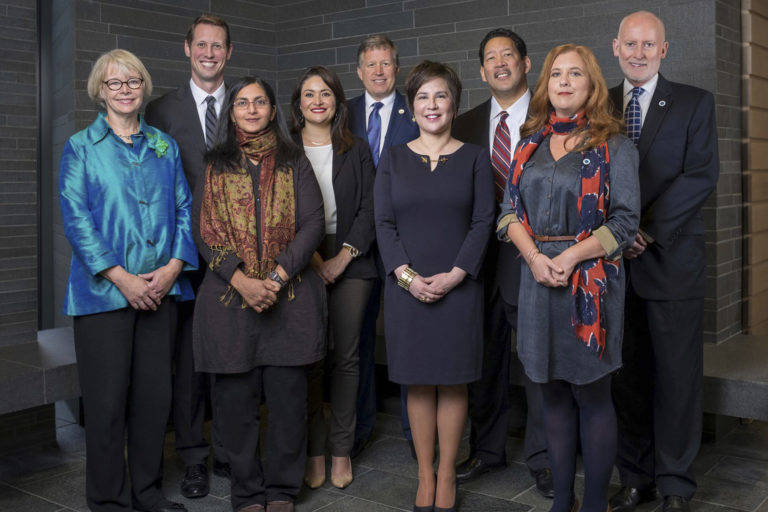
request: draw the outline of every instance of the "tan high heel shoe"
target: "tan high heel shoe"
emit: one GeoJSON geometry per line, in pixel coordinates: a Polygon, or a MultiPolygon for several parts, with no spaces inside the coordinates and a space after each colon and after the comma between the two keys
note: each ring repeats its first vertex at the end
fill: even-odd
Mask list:
{"type": "Polygon", "coordinates": [[[308,457],[305,470],[304,483],[311,489],[316,489],[323,486],[326,480],[325,465],[325,456],[315,456],[313,457],[308,457]],[[317,470],[322,466],[322,471],[317,470]],[[319,464],[321,460],[322,464],[319,464]]]}
{"type": "MultiPolygon", "coordinates": [[[[351,484],[353,480],[353,476],[351,466],[351,460],[349,456],[345,457],[345,458],[349,463],[350,468],[349,473],[342,475],[334,475],[333,468],[331,470],[331,482],[334,487],[341,489],[345,488],[351,484]]],[[[334,459],[339,457],[333,457],[334,459]]]]}

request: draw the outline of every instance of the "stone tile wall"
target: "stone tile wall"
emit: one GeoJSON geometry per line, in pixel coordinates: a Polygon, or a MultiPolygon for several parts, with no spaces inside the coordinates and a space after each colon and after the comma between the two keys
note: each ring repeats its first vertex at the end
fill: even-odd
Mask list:
{"type": "Polygon", "coordinates": [[[36,0],[0,0],[0,114],[0,346],[22,343],[35,339],[37,327],[37,241],[38,231],[37,208],[38,195],[37,164],[37,141],[38,131],[37,110],[38,58],[36,8],[36,0]]]}
{"type": "MultiPolygon", "coordinates": [[[[191,0],[183,4],[150,0],[66,0],[59,3],[72,18],[73,29],[61,35],[68,43],[55,49],[72,56],[59,61],[75,63],[55,78],[66,82],[56,93],[54,152],[51,183],[54,187],[58,161],[56,155],[68,134],[89,124],[96,112],[83,90],[92,61],[102,52],[118,46],[135,51],[148,66],[160,95],[187,80],[188,64],[181,41],[190,19],[208,9],[225,17],[232,25],[235,48],[228,76],[234,77],[253,72],[275,82],[280,102],[286,104],[299,74],[309,65],[323,64],[338,72],[350,98],[363,92],[356,74],[356,47],[368,33],[385,32],[398,43],[402,68],[397,82],[401,88],[409,69],[425,58],[450,63],[459,73],[465,86],[460,109],[465,110],[487,99],[487,89],[479,76],[478,43],[488,30],[502,25],[514,29],[527,41],[533,66],[528,82],[534,85],[545,53],[558,43],[573,42],[593,47],[610,85],[620,82],[621,74],[611,52],[611,41],[622,17],[638,7],[635,2],[606,0],[395,0],[305,0],[301,1],[191,0]]],[[[704,212],[707,229],[708,274],[705,329],[707,341],[723,341],[741,329],[741,154],[738,147],[741,137],[739,48],[741,37],[738,0],[650,0],[643,5],[666,21],[670,52],[661,69],[667,78],[697,85],[716,94],[722,175],[717,191],[709,200],[704,212]]],[[[68,267],[69,249],[62,235],[56,207],[53,220],[55,325],[68,323],[59,313],[68,267]]],[[[47,200],[56,200],[54,189],[47,200]]],[[[759,236],[747,243],[760,243],[759,236]]]]}

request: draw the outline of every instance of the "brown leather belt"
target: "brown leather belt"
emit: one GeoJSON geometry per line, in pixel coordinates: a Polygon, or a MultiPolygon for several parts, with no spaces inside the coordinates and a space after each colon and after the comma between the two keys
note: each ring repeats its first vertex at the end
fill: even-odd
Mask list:
{"type": "Polygon", "coordinates": [[[575,238],[575,236],[567,236],[569,235],[561,236],[546,236],[534,235],[534,239],[539,242],[548,242],[569,241],[573,241],[575,238]]]}

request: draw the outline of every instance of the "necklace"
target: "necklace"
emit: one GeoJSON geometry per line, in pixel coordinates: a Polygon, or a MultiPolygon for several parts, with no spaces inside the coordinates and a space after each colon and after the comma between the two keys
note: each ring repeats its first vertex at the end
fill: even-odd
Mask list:
{"type": "Polygon", "coordinates": [[[313,140],[307,136],[306,138],[310,143],[311,144],[317,146],[322,146],[327,145],[331,143],[331,137],[329,136],[318,141],[313,140]]]}
{"type": "Polygon", "coordinates": [[[445,157],[441,157],[441,153],[447,146],[451,144],[452,140],[450,139],[439,147],[434,150],[425,144],[423,140],[420,138],[416,141],[420,147],[422,147],[427,157],[429,157],[429,160],[433,162],[436,161],[441,160],[445,157]],[[437,155],[437,158],[432,158],[433,154],[437,155]]]}

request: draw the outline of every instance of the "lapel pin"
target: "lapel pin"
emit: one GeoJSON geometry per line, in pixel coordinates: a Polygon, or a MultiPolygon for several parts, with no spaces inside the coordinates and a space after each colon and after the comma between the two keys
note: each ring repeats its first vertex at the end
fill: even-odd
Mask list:
{"type": "Polygon", "coordinates": [[[404,114],[405,110],[404,112],[404,108],[403,110],[402,108],[398,110],[398,114],[402,114],[400,115],[404,114]]]}
{"type": "Polygon", "coordinates": [[[666,105],[666,101],[662,100],[660,100],[658,104],[660,107],[664,107],[666,105]]]}

